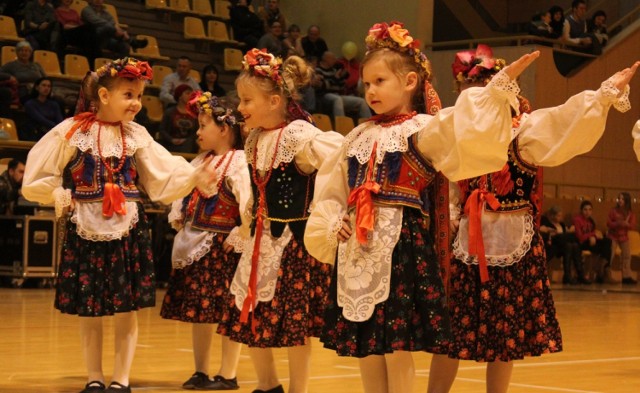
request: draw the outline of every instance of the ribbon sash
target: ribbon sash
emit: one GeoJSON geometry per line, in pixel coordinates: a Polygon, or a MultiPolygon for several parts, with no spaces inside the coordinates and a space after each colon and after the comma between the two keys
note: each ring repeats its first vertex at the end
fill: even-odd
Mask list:
{"type": "Polygon", "coordinates": [[[469,255],[477,257],[479,264],[481,282],[483,283],[489,280],[489,276],[482,232],[482,226],[481,219],[484,208],[484,202],[488,203],[491,208],[495,210],[500,207],[500,202],[496,199],[494,194],[485,190],[475,189],[467,199],[464,209],[465,213],[469,218],[469,255]]]}

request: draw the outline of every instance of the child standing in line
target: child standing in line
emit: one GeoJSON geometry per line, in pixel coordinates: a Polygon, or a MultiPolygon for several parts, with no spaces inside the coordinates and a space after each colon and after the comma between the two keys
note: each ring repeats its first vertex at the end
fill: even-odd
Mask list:
{"type": "Polygon", "coordinates": [[[504,164],[511,135],[510,103],[515,102],[518,89],[513,80],[537,57],[538,53],[526,55],[504,70],[489,86],[468,91],[461,95],[454,107],[434,112],[431,102],[436,95],[427,82],[431,75],[429,61],[401,23],[378,23],[370,29],[366,40],[368,51],[362,63],[362,78],[367,102],[378,115],[349,132],[341,149],[319,171],[315,201],[305,235],[305,241],[310,253],[321,261],[331,263],[337,258],[322,338],[325,347],[335,350],[341,356],[359,357],[362,382],[366,392],[412,392],[414,376],[413,351],[440,353],[446,350],[449,337],[449,320],[443,283],[440,273],[439,256],[446,261],[448,217],[446,191],[436,179],[438,171],[452,179],[459,179],[499,168],[504,164]],[[436,254],[434,243],[439,245],[440,256],[436,254]]]}
{"type": "Polygon", "coordinates": [[[129,375],[137,341],[137,310],[155,305],[154,271],[148,224],[144,212],[139,189],[143,186],[151,199],[168,203],[189,193],[197,184],[206,196],[216,181],[213,171],[207,168],[210,158],[196,170],[182,158],[173,156],[153,140],[145,128],[132,121],[141,108],[141,98],[146,80],[153,78],[149,64],[132,58],[124,58],[109,63],[84,79],[81,93],[96,111],[82,113],[64,121],[47,133],[29,152],[22,190],[26,199],[45,204],[55,204],[57,217],[69,213],[57,283],[55,305],[62,313],[79,315],[81,344],[88,372],[88,382],[81,393],[104,392],[130,392],[129,375]],[[115,315],[115,361],[111,384],[106,389],[102,364],[103,316],[115,315]]]}
{"type": "Polygon", "coordinates": [[[240,103],[238,109],[243,116],[247,128],[251,129],[245,144],[245,151],[252,179],[253,204],[250,211],[253,218],[251,238],[241,257],[231,288],[235,303],[234,313],[219,325],[219,331],[233,340],[247,344],[258,378],[256,393],[272,393],[285,392],[277,377],[272,348],[287,347],[289,359],[290,393],[306,393],[310,369],[310,337],[319,336],[323,323],[323,314],[331,272],[330,265],[318,262],[308,254],[303,244],[303,236],[313,194],[316,171],[330,153],[339,146],[342,136],[334,132],[323,132],[308,122],[309,115],[297,105],[297,89],[308,84],[312,71],[300,57],[292,56],[283,63],[272,54],[252,48],[245,56],[242,71],[236,82],[240,103]]]}
{"type": "MultiPolygon", "coordinates": [[[[586,91],[572,97],[562,106],[531,111],[527,100],[518,96],[520,111],[513,111],[513,139],[508,148],[508,160],[497,170],[459,181],[461,215],[458,234],[453,244],[453,258],[450,265],[448,287],[448,308],[451,321],[452,339],[446,352],[432,357],[428,393],[447,393],[453,384],[460,360],[473,360],[487,364],[486,391],[500,393],[508,391],[514,360],[562,351],[562,338],[548,279],[544,246],[536,219],[539,214],[538,173],[539,166],[556,166],[592,149],[603,134],[609,109],[612,105],[622,111],[629,108],[627,84],[640,63],[636,63],[632,68],[619,72],[604,82],[598,91],[586,91]]],[[[492,84],[505,60],[494,58],[490,48],[483,45],[476,51],[459,52],[453,64],[453,73],[462,94],[473,86],[492,84]]]]}
{"type": "Polygon", "coordinates": [[[172,256],[173,268],[161,312],[161,317],[192,323],[192,339],[196,372],[181,386],[186,389],[211,390],[227,390],[238,389],[236,374],[241,344],[222,337],[221,368],[211,381],[208,375],[213,324],[219,322],[228,304],[230,282],[235,272],[243,244],[240,228],[241,210],[245,208],[251,192],[249,175],[242,145],[238,113],[209,92],[194,92],[190,98],[187,109],[198,121],[197,142],[203,152],[192,161],[192,165],[197,166],[208,156],[213,156],[212,164],[215,169],[218,180],[212,196],[205,199],[197,189],[183,199],[174,202],[168,219],[178,232],[174,240],[172,256]]]}
{"type": "Polygon", "coordinates": [[[610,210],[607,220],[607,225],[608,231],[607,236],[612,240],[612,253],[611,260],[613,260],[613,254],[618,247],[621,251],[622,271],[622,284],[627,284],[634,285],[638,283],[631,275],[631,253],[628,232],[636,228],[636,217],[631,208],[631,198],[630,194],[626,192],[621,192],[616,199],[616,206],[610,210]]]}

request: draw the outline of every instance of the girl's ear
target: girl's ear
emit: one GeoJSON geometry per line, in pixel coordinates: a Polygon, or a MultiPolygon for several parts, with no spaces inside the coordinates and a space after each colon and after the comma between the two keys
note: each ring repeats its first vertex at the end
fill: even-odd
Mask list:
{"type": "Polygon", "coordinates": [[[406,91],[410,91],[414,90],[417,86],[418,82],[418,76],[416,72],[412,71],[405,76],[405,89],[406,91]]]}
{"type": "Polygon", "coordinates": [[[271,94],[269,101],[270,109],[272,110],[276,110],[280,106],[282,99],[282,98],[280,95],[274,94],[272,96],[271,94]]]}
{"type": "Polygon", "coordinates": [[[98,96],[100,100],[101,104],[106,105],[108,104],[109,94],[110,96],[108,89],[105,87],[100,87],[98,90],[98,96]]]}

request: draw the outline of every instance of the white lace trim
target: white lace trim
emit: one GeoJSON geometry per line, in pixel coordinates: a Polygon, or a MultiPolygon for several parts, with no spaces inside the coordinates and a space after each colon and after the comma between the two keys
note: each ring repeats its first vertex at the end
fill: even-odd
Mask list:
{"type": "MultiPolygon", "coordinates": [[[[530,249],[532,240],[535,233],[532,216],[527,213],[522,214],[514,213],[490,213],[484,212],[482,216],[482,231],[486,257],[488,266],[495,266],[504,267],[512,265],[520,261],[530,249]]],[[[478,265],[477,256],[470,256],[468,252],[468,217],[462,217],[458,233],[453,245],[453,255],[467,265],[478,265]]]]}
{"type": "Polygon", "coordinates": [[[296,120],[285,127],[278,147],[276,144],[280,130],[266,131],[262,131],[259,129],[252,130],[245,144],[245,153],[247,161],[251,163],[259,170],[264,171],[268,170],[273,159],[273,169],[277,168],[280,163],[288,163],[294,160],[295,156],[304,148],[307,143],[313,139],[318,130],[311,124],[305,121],[300,120],[296,120]],[[258,150],[255,164],[253,162],[256,147],[258,150]],[[274,152],[277,154],[274,161],[274,152]]]}
{"type": "Polygon", "coordinates": [[[336,248],[338,245],[338,240],[337,236],[338,232],[342,229],[342,224],[343,222],[342,217],[345,215],[343,214],[334,218],[329,224],[329,229],[327,232],[326,241],[327,239],[327,246],[330,248],[336,248]]]}
{"type": "Polygon", "coordinates": [[[57,218],[60,218],[63,214],[65,208],[71,205],[72,197],[71,190],[58,187],[53,191],[53,195],[55,203],[55,213],[57,218]]]}
{"type": "MultiPolygon", "coordinates": [[[[622,113],[628,112],[631,108],[631,104],[629,98],[630,88],[627,84],[621,95],[618,97],[620,93],[618,89],[614,85],[613,89],[618,92],[615,97],[615,101],[613,105],[615,109],[622,113]]],[[[603,88],[605,83],[609,82],[607,81],[603,82],[603,88]]],[[[610,82],[612,85],[614,83],[610,82]]]]}
{"type": "Polygon", "coordinates": [[[234,253],[241,253],[244,251],[247,239],[242,236],[240,227],[236,227],[232,229],[232,230],[226,238],[225,241],[228,244],[234,247],[234,253]]]}
{"type": "MultiPolygon", "coordinates": [[[[265,225],[262,236],[260,246],[260,253],[258,265],[256,296],[256,302],[267,302],[273,299],[278,278],[278,273],[283,253],[285,248],[292,239],[292,233],[287,225],[280,239],[271,236],[268,225],[265,225]]],[[[230,291],[235,297],[235,301],[237,308],[241,310],[247,295],[249,278],[251,273],[251,261],[256,237],[252,237],[246,244],[231,284],[230,291]]]]}
{"type": "Polygon", "coordinates": [[[172,267],[176,269],[180,269],[190,265],[206,256],[211,250],[216,233],[198,230],[192,228],[190,223],[187,223],[183,229],[177,233],[174,239],[174,245],[172,251],[172,267]]]}
{"type": "MultiPolygon", "coordinates": [[[[339,306],[343,308],[343,316],[350,321],[359,322],[365,321],[371,318],[376,305],[387,300],[390,290],[390,278],[392,266],[392,257],[393,251],[399,239],[402,225],[402,209],[395,207],[376,207],[374,229],[368,234],[368,241],[365,245],[361,245],[354,234],[347,242],[341,243],[338,247],[337,278],[337,301],[339,306]]],[[[351,227],[355,229],[355,215],[351,214],[351,227]]]]}
{"type": "MultiPolygon", "coordinates": [[[[100,143],[100,147],[103,157],[121,157],[123,147],[120,132],[120,126],[111,126],[94,123],[88,131],[77,130],[69,140],[70,145],[76,147],[83,152],[91,151],[93,155],[98,155],[98,129],[102,127],[100,134],[101,138],[100,143]]],[[[126,156],[132,156],[137,149],[147,147],[154,141],[144,127],[133,122],[130,122],[124,125],[124,131],[127,147],[126,156]]],[[[67,130],[75,123],[71,120],[68,125],[67,130]]]]}
{"type": "Polygon", "coordinates": [[[377,143],[376,156],[376,162],[379,164],[383,162],[385,152],[406,152],[409,146],[408,141],[410,136],[426,127],[427,123],[432,116],[420,114],[407,120],[400,124],[384,127],[377,125],[373,122],[365,122],[357,127],[345,137],[344,143],[346,147],[346,153],[348,157],[355,157],[361,165],[367,163],[370,159],[374,143],[377,143]]]}
{"type": "MultiPolygon", "coordinates": [[[[78,222],[78,204],[76,210],[70,220],[77,225],[77,234],[82,238],[86,240],[98,242],[116,240],[120,239],[128,235],[129,231],[135,227],[139,220],[138,212],[137,208],[134,208],[130,218],[129,224],[127,229],[108,232],[96,232],[82,226],[82,224],[78,222]]],[[[127,209],[131,209],[131,206],[127,204],[127,209]]]]}
{"type": "Polygon", "coordinates": [[[519,104],[517,96],[520,92],[520,88],[516,81],[512,79],[502,70],[492,78],[485,88],[490,89],[490,91],[494,92],[508,100],[511,107],[516,111],[516,115],[519,115],[519,104]]]}

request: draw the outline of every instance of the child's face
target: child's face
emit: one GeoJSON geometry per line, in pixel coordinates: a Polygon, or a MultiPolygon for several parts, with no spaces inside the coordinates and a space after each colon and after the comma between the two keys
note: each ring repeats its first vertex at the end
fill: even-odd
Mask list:
{"type": "Polygon", "coordinates": [[[276,115],[278,109],[271,101],[271,97],[258,87],[246,81],[241,81],[237,86],[238,95],[240,100],[238,111],[243,115],[245,122],[245,126],[251,129],[267,126],[274,125],[270,123],[278,123],[278,120],[272,120],[279,115],[276,115]]]}
{"type": "Polygon", "coordinates": [[[197,131],[197,143],[202,150],[216,150],[220,143],[224,130],[214,122],[211,116],[202,112],[198,117],[199,127],[197,131]]]}
{"type": "Polygon", "coordinates": [[[584,217],[588,218],[592,216],[592,213],[593,209],[591,205],[585,205],[582,209],[582,213],[584,217]]]}
{"type": "Polygon", "coordinates": [[[141,99],[144,88],[144,81],[139,80],[119,79],[110,90],[103,88],[106,92],[100,95],[101,101],[98,113],[101,120],[114,122],[118,121],[127,122],[133,121],[134,118],[140,110],[142,106],[141,99]]]}
{"type": "Polygon", "coordinates": [[[383,114],[392,115],[411,112],[411,96],[413,89],[408,87],[406,77],[401,78],[390,69],[386,62],[378,58],[370,61],[364,66],[362,80],[365,87],[365,98],[369,106],[378,114],[383,114]]]}

